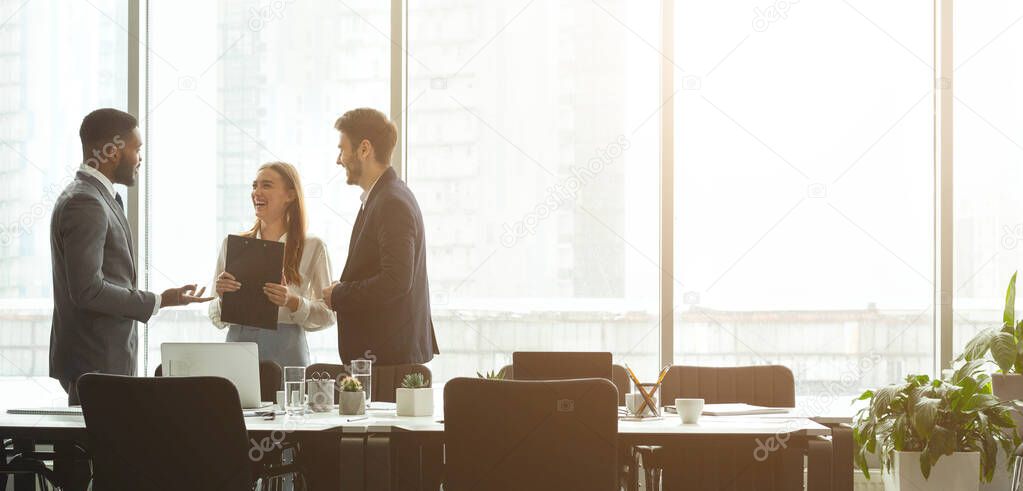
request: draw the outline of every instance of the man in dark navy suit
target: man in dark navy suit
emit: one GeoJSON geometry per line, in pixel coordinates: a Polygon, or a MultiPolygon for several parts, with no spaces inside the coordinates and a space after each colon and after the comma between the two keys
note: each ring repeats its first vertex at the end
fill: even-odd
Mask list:
{"type": "Polygon", "coordinates": [[[438,351],[432,320],[427,274],[424,224],[419,206],[413,194],[390,165],[391,156],[397,141],[397,127],[382,113],[374,109],[362,108],[347,112],[336,121],[335,128],[340,132],[339,153],[336,163],[346,169],[347,183],[362,187],[361,205],[351,236],[347,260],[340,279],[322,292],[326,303],[337,313],[340,357],[345,363],[361,358],[370,358],[383,365],[429,362],[438,351]]]}

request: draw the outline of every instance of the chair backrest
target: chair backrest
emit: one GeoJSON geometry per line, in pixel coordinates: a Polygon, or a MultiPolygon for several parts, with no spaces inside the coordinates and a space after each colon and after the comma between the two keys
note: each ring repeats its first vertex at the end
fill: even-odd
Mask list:
{"type": "Polygon", "coordinates": [[[237,391],[230,381],[217,377],[180,377],[146,378],[88,373],[80,377],[78,386],[92,457],[95,489],[150,489],[251,490],[253,466],[248,456],[250,448],[237,391]]]}
{"type": "Polygon", "coordinates": [[[769,407],[795,407],[795,391],[793,374],[787,367],[778,365],[726,367],[672,366],[664,379],[661,390],[661,405],[673,405],[676,398],[703,398],[707,404],[730,403],[741,403],[769,407]]]}
{"type": "MultiPolygon", "coordinates": [[[[419,364],[404,364],[400,365],[374,365],[373,368],[371,401],[395,402],[396,389],[400,387],[403,379],[409,373],[421,373],[428,382],[427,386],[432,386],[432,373],[426,366],[419,364]]],[[[336,381],[350,374],[345,366],[338,364],[316,363],[307,367],[307,374],[326,374],[336,381]]]]}
{"type": "MultiPolygon", "coordinates": [[[[631,388],[631,382],[624,367],[617,364],[612,364],[612,375],[610,380],[614,384],[618,391],[618,406],[624,406],[626,394],[630,392],[631,388]]],[[[509,380],[515,380],[513,365],[506,365],[501,369],[504,374],[504,379],[509,380]]]]}
{"type": "Polygon", "coordinates": [[[610,352],[513,352],[513,366],[516,380],[550,380],[592,378],[601,378],[612,380],[612,356],[610,352]]]}
{"type": "Polygon", "coordinates": [[[605,379],[534,381],[489,380],[473,378],[457,378],[445,383],[444,394],[446,477],[445,490],[481,490],[562,489],[617,490],[617,404],[614,386],[605,379]]]}
{"type": "MultiPolygon", "coordinates": [[[[261,401],[276,402],[276,392],[283,389],[283,374],[281,366],[274,361],[265,360],[259,362],[260,395],[261,401]]],[[[162,377],[162,364],[158,364],[154,372],[154,377],[162,377]]]]}

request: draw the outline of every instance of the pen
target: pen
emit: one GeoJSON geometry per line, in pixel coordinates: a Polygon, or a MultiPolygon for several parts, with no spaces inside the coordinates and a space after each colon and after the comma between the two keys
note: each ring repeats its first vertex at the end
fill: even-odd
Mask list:
{"type": "Polygon", "coordinates": [[[364,417],[352,418],[348,419],[347,422],[351,422],[363,420],[368,419],[368,416],[362,416],[364,417]]]}

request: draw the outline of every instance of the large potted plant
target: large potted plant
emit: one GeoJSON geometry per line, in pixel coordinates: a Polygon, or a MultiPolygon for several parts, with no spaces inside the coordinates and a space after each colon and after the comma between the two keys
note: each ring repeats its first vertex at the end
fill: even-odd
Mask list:
{"type": "Polygon", "coordinates": [[[876,455],[880,459],[885,486],[888,491],[918,489],[960,491],[977,490],[981,481],[990,482],[995,472],[999,449],[1010,461],[1019,438],[1014,431],[1004,431],[1015,427],[1009,409],[1015,402],[1000,402],[991,392],[990,376],[983,372],[984,359],[965,363],[946,380],[932,380],[928,375],[912,375],[906,378],[906,382],[863,393],[858,400],[869,400],[869,404],[857,414],[852,434],[856,445],[855,461],[857,466],[869,480],[870,475],[867,465],[868,454],[876,455]]]}
{"type": "MultiPolygon", "coordinates": [[[[1009,282],[1006,292],[1002,323],[1000,327],[983,330],[968,342],[958,360],[972,361],[984,359],[989,353],[1001,372],[992,375],[993,394],[1002,401],[1023,400],[1023,337],[1023,319],[1016,320],[1015,313],[1016,281],[1017,276],[1014,272],[1009,282]]],[[[1023,427],[1023,415],[1014,410],[1013,417],[1018,427],[1023,427]]]]}
{"type": "Polygon", "coordinates": [[[420,373],[409,373],[403,379],[400,388],[396,389],[396,412],[397,416],[429,416],[433,414],[433,390],[430,386],[430,381],[420,373]]]}

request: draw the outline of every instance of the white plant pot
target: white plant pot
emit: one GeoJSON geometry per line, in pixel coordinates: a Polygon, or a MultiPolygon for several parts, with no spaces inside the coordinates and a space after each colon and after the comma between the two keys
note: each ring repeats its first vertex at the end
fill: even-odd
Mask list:
{"type": "Polygon", "coordinates": [[[397,416],[431,416],[433,413],[433,388],[419,388],[415,389],[401,388],[396,389],[396,410],[397,416]]]}
{"type": "Polygon", "coordinates": [[[365,414],[365,392],[361,391],[353,392],[348,392],[342,391],[339,395],[339,414],[344,415],[361,415],[365,414]]]}
{"type": "MultiPolygon", "coordinates": [[[[1001,401],[1005,401],[1023,399],[1023,375],[1015,374],[992,374],[992,384],[993,394],[1001,401]]],[[[1017,430],[1023,434],[1023,415],[1018,411],[1012,411],[1011,415],[1017,426],[1017,430]]]]}
{"type": "Polygon", "coordinates": [[[980,457],[979,452],[956,452],[951,455],[941,457],[931,470],[929,478],[925,480],[920,469],[920,452],[896,452],[894,458],[892,472],[883,474],[884,482],[886,491],[913,491],[917,490],[940,491],[977,491],[979,487],[980,457]]]}

